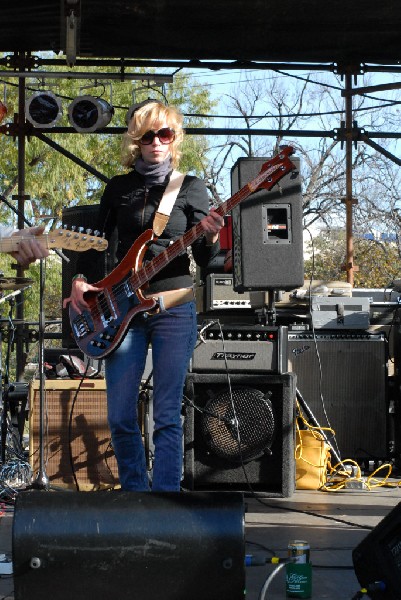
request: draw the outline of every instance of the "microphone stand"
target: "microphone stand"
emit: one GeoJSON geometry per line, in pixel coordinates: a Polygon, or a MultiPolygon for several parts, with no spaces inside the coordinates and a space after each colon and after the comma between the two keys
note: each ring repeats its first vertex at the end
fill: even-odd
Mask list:
{"type": "MultiPolygon", "coordinates": [[[[39,355],[39,413],[40,417],[39,424],[39,470],[34,481],[32,483],[31,488],[38,489],[49,489],[49,480],[46,472],[44,456],[44,442],[45,420],[45,403],[44,390],[45,386],[44,367],[44,335],[45,325],[44,304],[43,300],[45,283],[45,273],[43,265],[43,258],[40,261],[40,287],[39,291],[40,295],[39,316],[39,333],[38,337],[39,355]]],[[[6,204],[16,215],[22,218],[29,228],[33,226],[29,220],[2,195],[0,193],[0,200],[6,204]]],[[[65,261],[69,262],[71,260],[58,249],[54,251],[65,261]]]]}
{"type": "Polygon", "coordinates": [[[320,429],[320,433],[325,441],[329,446],[334,457],[339,464],[343,465],[341,458],[328,438],[325,432],[321,427],[315,416],[300,392],[297,387],[296,392],[296,396],[300,405],[304,411],[308,418],[314,426],[320,429]]]}

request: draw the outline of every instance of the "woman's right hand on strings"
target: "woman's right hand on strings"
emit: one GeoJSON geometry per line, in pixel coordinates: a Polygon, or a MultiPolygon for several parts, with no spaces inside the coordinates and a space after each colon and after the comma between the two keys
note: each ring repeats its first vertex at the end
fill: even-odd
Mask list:
{"type": "Polygon", "coordinates": [[[84,296],[85,292],[99,292],[103,289],[94,286],[90,284],[83,279],[75,279],[72,284],[71,295],[63,300],[63,308],[66,308],[69,303],[76,312],[81,313],[84,309],[88,309],[89,307],[88,303],[85,301],[84,296]]]}

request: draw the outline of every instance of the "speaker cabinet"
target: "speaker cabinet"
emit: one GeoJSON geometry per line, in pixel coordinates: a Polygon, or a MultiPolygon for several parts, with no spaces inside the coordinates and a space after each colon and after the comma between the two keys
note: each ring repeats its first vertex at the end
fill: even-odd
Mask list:
{"type": "Polygon", "coordinates": [[[333,332],[320,333],[288,333],[288,346],[289,369],[297,374],[297,388],[321,427],[329,424],[335,430],[338,449],[342,459],[350,458],[356,460],[380,458],[384,460],[388,456],[387,437],[388,412],[387,391],[386,342],[382,333],[333,332]]]}
{"type": "MultiPolygon", "coordinates": [[[[99,205],[85,205],[68,208],[64,208],[62,214],[63,223],[71,229],[72,226],[95,230],[97,224],[99,205]]],[[[103,278],[113,269],[115,258],[116,242],[113,235],[106,252],[99,252],[95,250],[88,250],[91,256],[90,263],[91,267],[90,272],[84,273],[90,281],[98,281],[103,278]]],[[[62,298],[64,299],[70,295],[73,275],[79,272],[83,272],[85,269],[77,269],[77,264],[80,255],[78,252],[65,250],[64,253],[70,261],[62,261],[62,298]]],[[[68,315],[68,311],[64,310],[62,316],[62,343],[64,348],[77,347],[72,334],[68,315]]]]}
{"type": "Polygon", "coordinates": [[[353,551],[352,555],[355,573],[361,586],[367,588],[376,582],[383,582],[386,591],[380,591],[379,585],[376,592],[369,593],[370,598],[385,600],[398,600],[400,596],[401,566],[400,558],[401,546],[401,502],[365,537],[353,551]]]}
{"type": "MultiPolygon", "coordinates": [[[[290,157],[297,169],[288,174],[270,191],[262,189],[254,193],[232,210],[233,242],[233,265],[234,289],[241,292],[248,290],[291,290],[304,284],[301,180],[299,171],[300,159],[290,157]]],[[[233,195],[258,175],[266,158],[241,158],[234,165],[231,172],[231,185],[233,195]]]]}
{"type": "Polygon", "coordinates": [[[187,377],[185,389],[186,413],[184,428],[184,487],[191,490],[252,492],[267,497],[290,497],[295,489],[294,420],[296,381],[295,375],[288,373],[282,375],[260,374],[230,374],[230,386],[226,374],[208,374],[190,373],[187,377]]]}
{"type": "Polygon", "coordinates": [[[245,581],[244,510],[242,494],[199,494],[128,492],[92,493],[65,492],[49,493],[34,491],[17,497],[13,526],[13,556],[15,600],[42,600],[45,596],[58,600],[88,600],[114,598],[121,600],[176,600],[181,599],[202,600],[244,600],[245,581]]]}
{"type": "MultiPolygon", "coordinates": [[[[89,490],[115,486],[118,482],[118,473],[116,461],[112,448],[107,420],[106,388],[104,380],[85,379],[79,388],[79,381],[71,380],[46,380],[44,394],[44,425],[43,446],[46,471],[50,484],[64,486],[68,488],[76,488],[75,478],[80,490],[89,490]]],[[[30,413],[30,459],[32,468],[35,474],[40,468],[40,390],[39,381],[35,381],[31,384],[29,393],[30,413]]]]}

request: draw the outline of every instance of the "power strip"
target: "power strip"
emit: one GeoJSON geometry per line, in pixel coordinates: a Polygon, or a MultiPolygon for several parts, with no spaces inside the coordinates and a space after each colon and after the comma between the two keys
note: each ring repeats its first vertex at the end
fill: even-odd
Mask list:
{"type": "Polygon", "coordinates": [[[348,490],[364,490],[369,489],[366,483],[366,479],[364,478],[360,478],[358,479],[352,479],[346,480],[344,484],[344,488],[348,490]]]}

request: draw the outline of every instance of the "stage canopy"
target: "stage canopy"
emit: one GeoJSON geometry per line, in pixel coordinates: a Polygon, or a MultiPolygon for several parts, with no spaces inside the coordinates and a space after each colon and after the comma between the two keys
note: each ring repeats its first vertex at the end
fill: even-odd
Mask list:
{"type": "Polygon", "coordinates": [[[0,21],[0,51],[6,52],[65,51],[66,14],[74,10],[78,25],[77,55],[81,57],[110,57],[147,59],[213,60],[244,61],[271,61],[355,64],[362,63],[397,64],[401,59],[401,3],[366,0],[274,0],[37,0],[12,0],[3,3],[0,21]]]}

